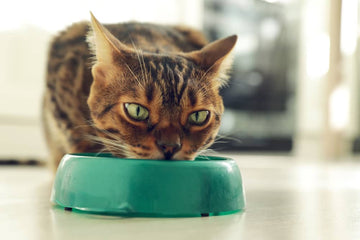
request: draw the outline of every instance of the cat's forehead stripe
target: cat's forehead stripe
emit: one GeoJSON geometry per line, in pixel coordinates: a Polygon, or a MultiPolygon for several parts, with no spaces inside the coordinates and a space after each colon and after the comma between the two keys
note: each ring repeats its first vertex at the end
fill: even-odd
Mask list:
{"type": "Polygon", "coordinates": [[[148,101],[149,102],[151,102],[153,100],[154,94],[154,85],[149,83],[145,88],[145,94],[148,101]]]}
{"type": "Polygon", "coordinates": [[[195,106],[197,102],[197,98],[195,90],[193,88],[189,88],[187,92],[188,96],[191,106],[195,106]]]}
{"type": "Polygon", "coordinates": [[[158,85],[162,93],[163,99],[163,104],[166,105],[172,104],[179,105],[184,91],[187,86],[188,80],[192,73],[194,69],[192,64],[187,63],[185,59],[178,57],[169,57],[163,56],[158,58],[152,57],[148,57],[144,58],[145,64],[149,67],[150,71],[152,77],[154,82],[158,85]]]}

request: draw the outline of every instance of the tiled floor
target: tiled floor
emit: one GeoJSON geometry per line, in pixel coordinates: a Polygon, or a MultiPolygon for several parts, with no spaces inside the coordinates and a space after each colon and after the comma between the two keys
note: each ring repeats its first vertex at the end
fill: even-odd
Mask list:
{"type": "Polygon", "coordinates": [[[249,239],[253,240],[270,239],[304,239],[309,240],[330,239],[360,239],[360,163],[348,163],[320,164],[300,163],[291,157],[259,156],[234,156],[240,167],[246,189],[247,199],[247,208],[245,212],[231,215],[203,218],[123,218],[116,216],[108,216],[85,214],[74,212],[67,212],[52,205],[49,201],[52,177],[49,171],[45,167],[27,166],[0,166],[0,239],[24,239],[28,240],[55,239],[171,239],[219,239],[230,240],[249,239]]]}

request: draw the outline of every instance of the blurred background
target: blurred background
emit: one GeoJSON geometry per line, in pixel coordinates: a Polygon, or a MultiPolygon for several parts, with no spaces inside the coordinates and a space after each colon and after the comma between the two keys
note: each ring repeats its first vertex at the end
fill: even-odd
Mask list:
{"type": "Polygon", "coordinates": [[[323,161],[352,159],[356,160],[356,153],[360,151],[360,115],[359,108],[360,76],[358,67],[360,59],[359,36],[360,30],[359,5],[360,1],[353,0],[178,0],[86,1],[15,0],[9,1],[0,8],[0,160],[37,160],[46,161],[46,150],[42,134],[40,116],[41,102],[44,86],[46,59],[49,40],[59,31],[74,22],[89,19],[90,9],[103,24],[133,20],[169,24],[186,24],[204,31],[211,41],[228,35],[237,34],[239,39],[235,49],[235,59],[232,77],[228,88],[221,89],[226,108],[220,133],[221,139],[213,146],[213,150],[239,153],[286,154],[294,156],[301,160],[323,161]]]}

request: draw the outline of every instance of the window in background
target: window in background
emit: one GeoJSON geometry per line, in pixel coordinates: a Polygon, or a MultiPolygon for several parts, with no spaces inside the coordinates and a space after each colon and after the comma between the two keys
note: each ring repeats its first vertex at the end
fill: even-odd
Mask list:
{"type": "Polygon", "coordinates": [[[247,150],[288,151],[292,149],[295,120],[295,91],[294,87],[296,83],[298,61],[299,29],[300,6],[299,1],[281,0],[246,0],[242,1],[222,0],[205,0],[204,21],[205,31],[212,40],[234,34],[238,35],[238,42],[235,49],[235,58],[232,75],[229,86],[223,89],[222,93],[226,109],[220,134],[226,135],[224,140],[214,146],[215,150],[227,149],[240,150],[247,150]]]}

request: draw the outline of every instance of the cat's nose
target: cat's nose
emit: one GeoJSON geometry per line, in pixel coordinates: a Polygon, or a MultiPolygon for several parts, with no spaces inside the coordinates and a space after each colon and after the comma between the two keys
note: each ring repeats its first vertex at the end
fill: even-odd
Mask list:
{"type": "Polygon", "coordinates": [[[164,156],[166,160],[170,160],[174,154],[180,150],[181,148],[181,144],[179,143],[164,143],[158,142],[157,144],[159,148],[164,154],[164,156]]]}

